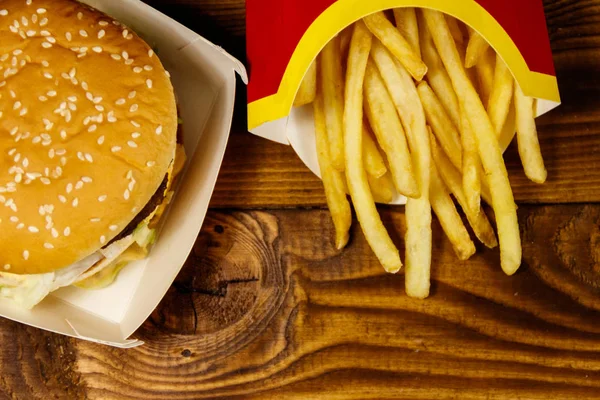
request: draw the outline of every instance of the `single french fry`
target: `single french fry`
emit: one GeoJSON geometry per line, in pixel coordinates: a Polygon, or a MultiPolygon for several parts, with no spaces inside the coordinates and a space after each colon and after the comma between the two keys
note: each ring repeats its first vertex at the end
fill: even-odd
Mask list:
{"type": "Polygon", "coordinates": [[[517,135],[519,155],[522,161],[526,176],[535,183],[544,183],[547,178],[547,172],[541,152],[536,126],[533,106],[534,102],[532,98],[525,96],[519,84],[515,82],[514,87],[514,95],[516,114],[517,135]]]}
{"type": "Polygon", "coordinates": [[[317,88],[317,70],[316,59],[311,65],[308,70],[305,76],[297,93],[294,103],[294,107],[299,107],[313,102],[316,96],[317,88]]]}
{"type": "Polygon", "coordinates": [[[382,176],[378,178],[368,175],[369,185],[374,198],[375,202],[383,204],[388,204],[392,202],[395,194],[395,190],[392,177],[390,173],[387,173],[382,176]]]}
{"type": "Polygon", "coordinates": [[[462,169],[462,164],[463,152],[461,146],[461,138],[460,134],[454,126],[444,108],[426,81],[424,81],[419,84],[417,89],[424,109],[428,124],[430,125],[436,137],[440,142],[446,153],[453,163],[458,169],[462,169]]]}
{"type": "Polygon", "coordinates": [[[447,14],[446,13],[445,17],[452,35],[456,43],[464,43],[464,39],[463,32],[460,27],[459,24],[458,20],[451,16],[447,14]]]}
{"type": "Polygon", "coordinates": [[[455,127],[460,128],[460,122],[459,103],[451,81],[431,37],[422,14],[419,11],[418,15],[419,19],[420,37],[421,50],[423,59],[428,68],[428,72],[426,78],[429,84],[450,117],[455,127]]]}
{"type": "Polygon", "coordinates": [[[342,62],[339,43],[339,38],[335,37],[324,48],[320,55],[319,66],[321,71],[320,80],[322,86],[327,130],[330,149],[330,157],[332,165],[339,171],[344,171],[345,165],[344,161],[343,126],[344,104],[344,78],[342,68],[342,62]]]}
{"type": "Polygon", "coordinates": [[[498,136],[500,136],[508,117],[513,96],[514,90],[514,79],[506,64],[497,53],[495,72],[493,85],[487,108],[490,119],[498,136]]]}
{"type": "Polygon", "coordinates": [[[345,191],[346,186],[344,173],[333,168],[329,155],[329,146],[325,121],[324,104],[322,95],[318,94],[313,104],[315,125],[316,145],[319,164],[328,206],[333,220],[336,232],[336,245],[337,249],[341,249],[345,247],[349,239],[349,232],[352,221],[351,209],[345,191]]]}
{"type": "MultiPolygon", "coordinates": [[[[339,38],[340,50],[342,60],[346,60],[348,55],[348,51],[352,34],[354,27],[353,25],[350,25],[347,27],[338,34],[339,38]]],[[[342,63],[345,65],[345,62],[342,63]]]]}
{"type": "Polygon", "coordinates": [[[453,82],[456,92],[460,94],[460,100],[468,116],[471,127],[476,134],[480,156],[491,192],[493,209],[496,215],[500,242],[501,264],[505,273],[512,276],[520,266],[522,258],[522,250],[515,202],[503,157],[494,128],[480,98],[467,76],[456,46],[442,13],[428,9],[424,9],[425,18],[439,53],[453,82]]]}
{"type": "Polygon", "coordinates": [[[498,246],[498,242],[494,231],[485,212],[482,209],[478,214],[471,211],[467,204],[467,200],[462,187],[462,180],[461,173],[453,166],[451,162],[442,150],[432,134],[431,139],[432,156],[435,162],[437,169],[443,180],[458,202],[463,210],[477,238],[488,248],[494,248],[498,246]]]}
{"type": "Polygon", "coordinates": [[[400,33],[385,16],[383,12],[378,12],[368,16],[363,19],[369,29],[390,51],[405,67],[417,81],[421,81],[427,72],[427,67],[423,62],[420,57],[413,49],[411,45],[400,33]]]}
{"type": "Polygon", "coordinates": [[[380,218],[369,186],[368,177],[363,162],[362,147],[363,132],[362,128],[363,120],[363,85],[367,64],[372,42],[372,35],[362,21],[357,21],[350,44],[348,60],[345,93],[344,124],[344,135],[346,174],[350,193],[358,219],[367,241],[380,261],[385,270],[391,273],[397,273],[402,267],[398,249],[394,245],[380,218]]]}
{"type": "Polygon", "coordinates": [[[367,124],[363,122],[363,152],[365,167],[366,170],[369,175],[375,178],[380,178],[387,173],[387,168],[383,157],[373,137],[371,130],[367,124]]]}
{"type": "Polygon", "coordinates": [[[487,106],[493,89],[496,60],[496,54],[492,48],[488,48],[481,56],[478,63],[475,66],[479,89],[479,93],[483,104],[487,106]]]}
{"type": "MultiPolygon", "coordinates": [[[[407,229],[405,238],[406,254],[405,288],[408,296],[416,298],[425,298],[429,295],[430,283],[431,254],[432,250],[431,207],[429,196],[431,156],[428,132],[425,115],[415,84],[409,73],[400,62],[390,56],[389,58],[394,62],[398,76],[397,85],[392,87],[388,86],[388,90],[398,91],[401,106],[398,110],[406,131],[413,163],[415,169],[421,195],[418,199],[408,198],[406,208],[407,229]]],[[[373,50],[372,54],[373,58],[381,57],[386,53],[373,50]]],[[[377,47],[375,40],[373,49],[377,47]]]]}
{"type": "Polygon", "coordinates": [[[407,197],[419,197],[420,193],[404,129],[395,109],[393,101],[378,70],[370,59],[366,71],[364,84],[365,108],[369,122],[382,149],[387,157],[397,191],[407,197]]]}
{"type": "Polygon", "coordinates": [[[471,68],[478,63],[485,52],[489,48],[489,44],[477,31],[470,29],[470,37],[467,48],[465,64],[465,68],[471,68]]]}
{"type": "Polygon", "coordinates": [[[467,200],[467,204],[473,213],[479,213],[481,204],[481,179],[480,172],[481,168],[479,152],[478,152],[476,139],[465,111],[461,109],[461,138],[463,150],[463,166],[462,170],[463,178],[463,189],[467,200]]]}
{"type": "Polygon", "coordinates": [[[395,8],[393,11],[396,26],[402,36],[408,41],[412,48],[419,57],[421,57],[421,53],[419,39],[419,27],[415,8],[409,7],[405,7],[401,8],[395,8]]]}
{"type": "Polygon", "coordinates": [[[476,251],[475,246],[466,228],[465,227],[447,188],[440,177],[435,164],[431,165],[431,193],[430,195],[432,207],[443,229],[451,243],[457,256],[461,260],[468,260],[476,251]]]}

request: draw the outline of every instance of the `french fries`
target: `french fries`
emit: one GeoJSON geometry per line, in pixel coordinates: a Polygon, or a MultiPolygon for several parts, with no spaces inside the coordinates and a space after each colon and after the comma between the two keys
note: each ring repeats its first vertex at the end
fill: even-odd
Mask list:
{"type": "Polygon", "coordinates": [[[345,247],[349,239],[349,232],[352,221],[352,216],[350,206],[346,194],[344,173],[333,169],[329,155],[329,146],[326,127],[324,106],[323,101],[323,96],[319,92],[313,104],[315,125],[315,133],[317,153],[322,179],[324,185],[327,202],[334,224],[336,232],[336,248],[339,250],[345,247]]]}
{"type": "Polygon", "coordinates": [[[408,41],[412,48],[419,57],[421,57],[420,43],[419,38],[419,29],[416,12],[415,8],[397,8],[393,10],[396,26],[402,36],[408,41]]]}
{"type": "Polygon", "coordinates": [[[384,160],[374,139],[371,130],[367,124],[363,122],[363,154],[366,172],[374,178],[379,178],[386,174],[388,170],[384,160]]]}
{"type": "Polygon", "coordinates": [[[509,113],[514,91],[514,80],[512,75],[507,66],[499,55],[496,55],[496,62],[494,80],[492,90],[488,102],[487,109],[492,123],[498,136],[501,134],[509,113]]]}
{"type": "MultiPolygon", "coordinates": [[[[419,13],[420,41],[423,59],[428,67],[427,80],[432,89],[444,107],[451,119],[455,127],[460,128],[460,116],[458,99],[449,76],[438,53],[432,38],[426,26],[425,20],[423,18],[422,13],[419,13]]],[[[453,21],[457,21],[452,18],[453,21]]]]}
{"type": "Polygon", "coordinates": [[[498,143],[497,136],[481,100],[467,76],[443,14],[434,10],[424,9],[423,13],[437,49],[452,80],[456,92],[462,95],[462,102],[469,119],[472,128],[477,134],[479,152],[488,180],[492,196],[492,201],[498,227],[501,255],[501,264],[505,274],[512,275],[517,271],[521,263],[522,255],[522,250],[515,203],[502,153],[498,143]]]}
{"type": "Polygon", "coordinates": [[[427,67],[416,52],[411,45],[399,32],[391,23],[382,12],[377,12],[362,19],[372,33],[384,44],[397,59],[401,62],[414,78],[418,81],[422,80],[427,72],[427,67]]]}
{"type": "Polygon", "coordinates": [[[471,211],[467,204],[467,200],[462,187],[462,180],[461,173],[455,168],[439,146],[435,138],[431,134],[431,141],[432,155],[438,170],[443,180],[458,202],[463,210],[477,238],[488,248],[494,248],[498,246],[498,242],[493,229],[483,209],[478,214],[471,211]]]}
{"type": "Polygon", "coordinates": [[[350,194],[354,204],[357,216],[367,241],[380,261],[385,270],[391,273],[397,273],[402,267],[398,249],[394,245],[385,228],[378,214],[369,185],[367,174],[363,164],[362,147],[363,132],[362,128],[363,118],[363,83],[369,55],[372,43],[372,36],[363,22],[359,21],[355,25],[353,35],[350,43],[345,91],[344,132],[346,173],[350,194]]]}
{"type": "Polygon", "coordinates": [[[336,37],[327,44],[320,55],[321,76],[326,124],[330,149],[330,157],[333,167],[339,171],[344,171],[345,166],[344,155],[344,135],[343,130],[344,98],[344,83],[341,54],[340,50],[339,39],[336,37]]]}
{"type": "Polygon", "coordinates": [[[465,111],[461,109],[461,138],[463,150],[463,164],[462,168],[463,176],[463,188],[467,201],[467,205],[473,213],[477,214],[480,210],[481,200],[481,194],[480,157],[478,152],[476,139],[465,111]]]}
{"type": "Polygon", "coordinates": [[[304,78],[301,84],[297,94],[295,98],[294,105],[295,107],[299,107],[304,105],[311,104],[315,100],[317,89],[317,74],[316,59],[311,65],[304,78]]]}
{"type": "Polygon", "coordinates": [[[523,164],[526,175],[529,179],[536,183],[544,183],[547,178],[547,173],[541,152],[534,118],[533,99],[529,98],[524,95],[520,86],[517,84],[514,85],[514,96],[516,112],[517,136],[519,153],[523,164]]]}
{"type": "Polygon", "coordinates": [[[471,68],[477,64],[480,60],[483,55],[487,50],[489,46],[488,42],[477,32],[471,29],[470,32],[470,37],[467,48],[466,54],[465,67],[467,68],[471,68]]]}
{"type": "Polygon", "coordinates": [[[447,154],[458,169],[462,169],[462,158],[461,137],[444,108],[427,83],[423,81],[418,85],[418,92],[426,115],[427,121],[431,127],[436,137],[439,141],[447,154]]]}
{"type": "Polygon", "coordinates": [[[468,233],[457,210],[448,190],[440,177],[435,164],[431,165],[431,204],[434,211],[438,218],[443,229],[450,241],[459,260],[468,260],[476,251],[475,246],[468,233]]]}
{"type": "Polygon", "coordinates": [[[400,194],[406,196],[405,269],[406,295],[422,299],[429,296],[432,252],[432,211],[436,215],[458,258],[465,261],[475,253],[476,248],[454,202],[456,200],[478,240],[489,248],[500,247],[502,269],[510,276],[520,267],[522,253],[516,208],[499,140],[505,141],[510,129],[516,125],[519,150],[526,174],[534,182],[545,182],[547,175],[540,150],[535,121],[535,101],[524,95],[504,61],[481,36],[454,18],[431,9],[398,8],[393,10],[395,27],[384,12],[374,13],[346,28],[325,47],[303,82],[295,106],[313,103],[318,158],[328,203],[336,231],[336,245],[340,250],[347,244],[351,221],[349,194],[366,239],[386,271],[396,274],[403,266],[398,249],[392,241],[379,216],[375,203],[390,203],[400,194]],[[482,200],[491,205],[496,217],[498,237],[481,204],[482,200]]]}
{"type": "Polygon", "coordinates": [[[369,121],[377,139],[388,159],[396,188],[398,192],[408,197],[418,197],[420,193],[415,176],[404,130],[381,76],[376,68],[370,60],[367,65],[364,84],[365,108],[369,121]]]}

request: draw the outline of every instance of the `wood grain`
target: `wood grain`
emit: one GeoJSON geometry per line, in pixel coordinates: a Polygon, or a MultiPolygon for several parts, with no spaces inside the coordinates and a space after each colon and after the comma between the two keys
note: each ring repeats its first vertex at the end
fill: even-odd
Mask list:
{"type": "MultiPolygon", "coordinates": [[[[357,227],[353,230],[353,244],[341,254],[331,244],[333,228],[326,211],[211,212],[189,261],[158,309],[135,335],[148,343],[133,350],[119,350],[93,344],[62,339],[74,356],[65,360],[66,371],[53,371],[55,380],[69,382],[75,377],[82,385],[73,385],[85,398],[158,399],[244,398],[269,399],[457,398],[466,399],[548,398],[581,399],[600,398],[600,293],[567,267],[571,260],[590,260],[591,267],[597,269],[595,242],[585,240],[596,235],[600,206],[524,206],[519,211],[522,230],[536,233],[526,238],[525,267],[513,278],[502,274],[496,251],[482,250],[469,262],[457,262],[436,221],[432,298],[425,301],[411,300],[404,293],[403,274],[385,275],[357,227]]],[[[56,383],[43,380],[42,362],[19,361],[20,353],[4,351],[5,376],[22,376],[38,390],[56,383]]],[[[381,215],[398,240],[404,229],[404,215],[400,209],[385,209],[381,215]]],[[[39,338],[37,332],[10,323],[1,327],[5,341],[13,331],[24,330],[39,338]]]]}
{"type": "MultiPolygon", "coordinates": [[[[506,156],[516,196],[521,203],[519,214],[524,243],[524,266],[513,278],[501,273],[497,251],[483,249],[469,262],[458,261],[436,221],[434,228],[434,259],[432,297],[422,302],[405,297],[403,274],[385,275],[356,224],[348,250],[338,253],[332,245],[333,227],[324,205],[321,183],[302,164],[291,149],[250,136],[245,129],[244,92],[240,94],[230,143],[212,204],[216,210],[211,211],[187,263],[163,301],[135,336],[147,342],[142,348],[121,350],[59,336],[9,321],[0,323],[0,399],[433,399],[600,399],[600,204],[600,145],[600,50],[600,0],[544,0],[564,106],[539,120],[542,147],[547,159],[550,181],[543,187],[525,181],[514,147],[506,156]]],[[[237,58],[244,59],[244,0],[150,0],[146,1],[232,52],[237,58]]],[[[403,208],[381,207],[383,219],[401,249],[404,226],[403,208]]]]}

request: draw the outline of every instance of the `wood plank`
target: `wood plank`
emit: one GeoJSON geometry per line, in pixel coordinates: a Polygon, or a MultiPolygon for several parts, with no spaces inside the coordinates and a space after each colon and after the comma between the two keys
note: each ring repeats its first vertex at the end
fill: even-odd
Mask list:
{"type": "MultiPolygon", "coordinates": [[[[333,227],[326,210],[253,212],[211,211],[189,260],[165,299],[136,335],[147,345],[127,351],[64,338],[9,322],[0,325],[0,346],[3,357],[0,386],[2,393],[32,393],[31,398],[66,387],[73,391],[73,398],[174,399],[228,398],[259,399],[441,398],[496,399],[598,398],[600,391],[600,271],[596,246],[599,235],[600,206],[524,206],[518,211],[525,240],[523,269],[511,278],[501,272],[497,251],[482,250],[469,262],[458,262],[436,221],[434,227],[433,297],[421,302],[405,297],[403,274],[385,275],[355,224],[350,247],[340,254],[332,245],[333,227]]],[[[383,209],[383,218],[398,244],[405,227],[401,209],[383,209]]]]}

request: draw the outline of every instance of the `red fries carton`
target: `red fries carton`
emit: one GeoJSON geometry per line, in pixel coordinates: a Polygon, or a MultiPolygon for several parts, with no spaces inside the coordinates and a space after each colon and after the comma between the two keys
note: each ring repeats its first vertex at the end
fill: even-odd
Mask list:
{"type": "MultiPolygon", "coordinates": [[[[300,157],[315,174],[320,175],[314,140],[314,129],[311,106],[294,108],[293,103],[303,78],[314,60],[326,44],[346,27],[363,17],[379,11],[402,7],[415,7],[435,9],[458,19],[485,38],[493,49],[501,56],[526,95],[537,99],[535,112],[537,117],[560,105],[560,97],[544,13],[542,0],[343,0],[252,0],[247,3],[247,50],[250,78],[248,89],[248,118],[249,130],[256,135],[282,143],[292,145],[300,157]]],[[[514,136],[514,114],[507,123],[500,140],[502,147],[506,149],[514,136]]],[[[396,203],[402,203],[403,199],[398,198],[396,203]]]]}

